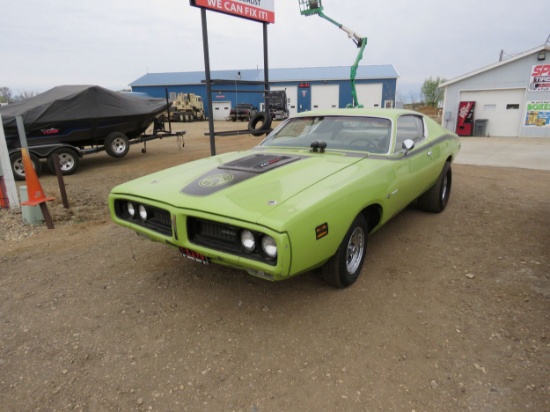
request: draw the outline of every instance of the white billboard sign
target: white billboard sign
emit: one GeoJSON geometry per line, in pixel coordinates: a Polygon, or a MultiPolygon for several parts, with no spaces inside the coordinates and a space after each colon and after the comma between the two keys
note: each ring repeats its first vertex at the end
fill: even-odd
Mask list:
{"type": "Polygon", "coordinates": [[[261,22],[275,23],[274,0],[189,0],[192,6],[210,9],[216,11],[241,17],[261,22]]]}

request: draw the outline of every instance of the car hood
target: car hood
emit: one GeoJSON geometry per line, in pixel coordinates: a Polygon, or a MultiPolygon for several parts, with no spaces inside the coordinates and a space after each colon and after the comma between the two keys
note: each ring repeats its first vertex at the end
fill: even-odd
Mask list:
{"type": "Polygon", "coordinates": [[[279,151],[252,150],[246,152],[221,155],[170,168],[117,186],[112,190],[112,194],[125,194],[153,200],[177,207],[215,214],[257,223],[263,215],[272,211],[300,192],[365,158],[367,154],[331,153],[312,153],[306,150],[289,152],[279,151]]]}

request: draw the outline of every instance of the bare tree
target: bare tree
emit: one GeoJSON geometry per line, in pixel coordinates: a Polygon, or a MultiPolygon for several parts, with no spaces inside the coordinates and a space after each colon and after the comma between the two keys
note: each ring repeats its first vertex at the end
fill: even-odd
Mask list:
{"type": "Polygon", "coordinates": [[[401,102],[404,103],[405,103],[406,100],[404,95],[402,93],[398,92],[396,95],[396,100],[401,102]]]}
{"type": "Polygon", "coordinates": [[[24,91],[17,95],[14,100],[19,101],[25,100],[33,97],[37,95],[37,93],[33,91],[24,91]]]}
{"type": "Polygon", "coordinates": [[[415,110],[416,110],[416,106],[418,102],[418,97],[416,93],[411,91],[409,94],[410,104],[412,105],[412,109],[415,110]]]}

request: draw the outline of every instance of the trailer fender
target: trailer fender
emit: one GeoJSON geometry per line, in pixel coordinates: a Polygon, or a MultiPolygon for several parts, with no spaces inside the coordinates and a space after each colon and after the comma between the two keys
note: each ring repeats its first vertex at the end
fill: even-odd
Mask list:
{"type": "MultiPolygon", "coordinates": [[[[29,147],[29,153],[32,154],[41,159],[48,158],[51,153],[58,149],[62,148],[71,149],[77,154],[79,158],[83,157],[82,151],[78,148],[69,144],[59,143],[61,144],[54,144],[33,146],[29,147]]],[[[10,157],[14,153],[20,153],[21,148],[16,148],[9,150],[10,157]]]]}

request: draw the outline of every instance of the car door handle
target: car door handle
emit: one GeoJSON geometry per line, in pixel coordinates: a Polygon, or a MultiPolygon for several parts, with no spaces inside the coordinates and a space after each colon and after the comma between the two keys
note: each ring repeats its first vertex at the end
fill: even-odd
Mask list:
{"type": "Polygon", "coordinates": [[[427,152],[428,157],[429,156],[432,156],[433,152],[431,150],[427,152]]]}

